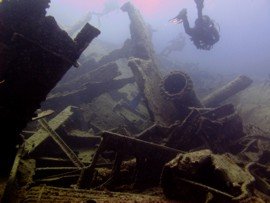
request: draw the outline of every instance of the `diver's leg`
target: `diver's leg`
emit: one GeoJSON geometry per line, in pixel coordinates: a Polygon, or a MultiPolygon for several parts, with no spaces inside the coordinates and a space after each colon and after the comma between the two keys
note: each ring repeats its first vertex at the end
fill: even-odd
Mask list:
{"type": "Polygon", "coordinates": [[[202,18],[202,10],[204,6],[204,0],[194,0],[196,4],[198,13],[198,18],[202,18]]]}
{"type": "Polygon", "coordinates": [[[191,36],[192,34],[192,29],[191,29],[188,21],[187,16],[185,16],[182,18],[184,29],[186,33],[187,34],[191,36]]]}
{"type": "Polygon", "coordinates": [[[178,15],[173,19],[171,20],[175,20],[176,18],[177,22],[183,22],[183,24],[186,34],[191,35],[191,31],[192,29],[190,27],[187,17],[187,9],[182,9],[178,15]]]}

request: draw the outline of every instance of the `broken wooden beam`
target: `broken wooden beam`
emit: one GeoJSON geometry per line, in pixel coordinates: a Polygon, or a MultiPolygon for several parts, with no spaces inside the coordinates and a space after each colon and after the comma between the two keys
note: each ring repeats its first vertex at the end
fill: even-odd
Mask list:
{"type": "Polygon", "coordinates": [[[24,149],[24,145],[20,145],[22,146],[19,146],[17,153],[15,157],[13,165],[9,175],[8,181],[7,181],[3,196],[2,195],[2,199],[0,199],[0,202],[6,203],[11,202],[13,202],[15,197],[14,197],[16,192],[16,188],[15,184],[17,176],[17,173],[22,156],[24,149]]]}
{"type": "Polygon", "coordinates": [[[88,23],[86,23],[86,24],[82,29],[77,35],[75,39],[74,40],[77,51],[77,57],[79,57],[85,49],[86,49],[93,39],[97,37],[101,32],[96,28],[88,23]]]}
{"type": "Polygon", "coordinates": [[[224,86],[205,97],[202,101],[203,105],[207,107],[215,107],[219,105],[219,104],[227,99],[232,96],[245,89],[249,86],[250,86],[253,81],[248,77],[243,75],[236,78],[235,79],[224,86]]]}
{"type": "Polygon", "coordinates": [[[49,98],[53,96],[53,94],[65,93],[66,92],[73,90],[73,91],[82,88],[82,86],[90,82],[94,83],[101,82],[108,82],[112,80],[121,74],[119,69],[119,65],[115,62],[110,62],[94,70],[90,71],[85,74],[84,74],[79,77],[70,79],[66,82],[58,85],[53,89],[53,93],[50,93],[49,98]]]}
{"type": "Polygon", "coordinates": [[[89,82],[85,84],[79,89],[75,90],[71,92],[65,93],[58,95],[53,95],[47,99],[43,106],[44,107],[49,108],[60,109],[62,108],[70,105],[77,106],[83,103],[87,103],[104,93],[109,92],[116,89],[119,89],[127,84],[135,82],[133,77],[130,78],[126,78],[117,80],[113,80],[104,82],[89,82]]]}
{"type": "MultiPolygon", "coordinates": [[[[48,122],[52,129],[56,131],[57,131],[64,125],[68,123],[69,123],[73,116],[77,116],[75,115],[78,114],[78,111],[76,107],[69,106],[65,109],[55,117],[48,122]]],[[[36,148],[40,147],[43,142],[49,137],[49,133],[43,129],[39,129],[39,130],[25,141],[24,152],[24,154],[29,154],[35,151],[37,149],[36,148]]]]}
{"type": "MultiPolygon", "coordinates": [[[[45,117],[52,115],[54,112],[54,111],[49,109],[49,110],[38,112],[37,116],[33,117],[32,120],[33,121],[38,120],[45,117]]],[[[22,131],[25,132],[27,131],[22,131]]]]}
{"type": "Polygon", "coordinates": [[[38,121],[41,125],[43,129],[49,133],[49,135],[54,141],[61,149],[66,155],[74,165],[80,169],[84,167],[84,165],[79,159],[76,154],[72,151],[60,136],[52,129],[44,118],[42,118],[38,120],[38,121]]]}
{"type": "Polygon", "coordinates": [[[74,24],[72,27],[67,30],[67,32],[71,37],[77,32],[86,24],[92,19],[92,12],[88,12],[86,16],[82,19],[74,24]]]}

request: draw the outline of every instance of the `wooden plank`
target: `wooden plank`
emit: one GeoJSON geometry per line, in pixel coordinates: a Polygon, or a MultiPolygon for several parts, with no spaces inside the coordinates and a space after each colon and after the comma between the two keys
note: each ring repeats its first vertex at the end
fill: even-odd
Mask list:
{"type": "MultiPolygon", "coordinates": [[[[39,129],[38,131],[25,141],[25,148],[24,152],[26,153],[30,153],[34,151],[38,145],[39,146],[42,143],[49,137],[49,133],[43,129],[39,129]]],[[[52,129],[55,130],[56,130],[62,126],[60,125],[62,125],[69,120],[72,115],[74,115],[76,107],[69,106],[65,109],[55,117],[48,122],[52,129]]]]}

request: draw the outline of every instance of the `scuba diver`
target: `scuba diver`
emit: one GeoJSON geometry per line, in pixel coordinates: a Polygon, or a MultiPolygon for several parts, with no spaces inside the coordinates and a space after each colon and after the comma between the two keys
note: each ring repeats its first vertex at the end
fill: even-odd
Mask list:
{"type": "Polygon", "coordinates": [[[104,7],[102,11],[103,12],[95,12],[89,11],[85,17],[81,20],[79,21],[70,28],[69,27],[68,31],[67,31],[70,36],[74,36],[78,31],[79,30],[87,23],[92,20],[94,16],[96,17],[98,21],[98,24],[100,27],[101,23],[101,17],[102,17],[114,11],[119,9],[119,5],[117,1],[115,0],[108,0],[104,3],[104,7]]]}
{"type": "Polygon", "coordinates": [[[209,16],[205,15],[202,14],[202,12],[204,0],[194,0],[196,4],[198,13],[198,17],[195,22],[195,25],[192,29],[190,26],[187,17],[187,11],[186,9],[182,9],[178,15],[174,18],[170,20],[170,22],[178,24],[182,22],[186,33],[187,34],[191,37],[191,40],[198,49],[209,50],[212,48],[215,43],[219,41],[220,37],[219,32],[215,23],[211,20],[209,16]]]}
{"type": "Polygon", "coordinates": [[[114,11],[119,9],[120,7],[117,0],[106,0],[104,4],[104,8],[103,8],[102,12],[98,13],[94,12],[91,13],[96,16],[98,20],[98,23],[100,26],[101,22],[101,17],[102,17],[114,11]]]}
{"type": "Polygon", "coordinates": [[[182,51],[186,44],[186,40],[183,33],[180,33],[176,38],[171,40],[170,42],[169,40],[169,44],[165,47],[161,53],[161,55],[167,56],[171,54],[171,52],[173,52],[178,51],[178,52],[182,51]]]}

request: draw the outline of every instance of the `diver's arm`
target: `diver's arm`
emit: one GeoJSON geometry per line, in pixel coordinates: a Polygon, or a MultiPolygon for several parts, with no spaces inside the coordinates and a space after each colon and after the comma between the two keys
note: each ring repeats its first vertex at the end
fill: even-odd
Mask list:
{"type": "Polygon", "coordinates": [[[197,6],[198,12],[198,19],[202,19],[202,15],[203,17],[202,12],[202,8],[198,8],[197,6]]]}

